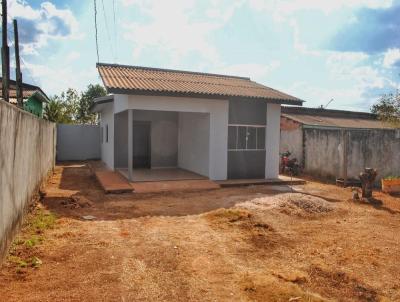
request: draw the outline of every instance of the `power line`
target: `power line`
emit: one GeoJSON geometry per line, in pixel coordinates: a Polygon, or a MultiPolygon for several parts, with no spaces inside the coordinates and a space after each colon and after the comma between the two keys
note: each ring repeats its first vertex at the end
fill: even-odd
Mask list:
{"type": "Polygon", "coordinates": [[[115,64],[118,59],[118,32],[116,26],[116,13],[115,0],[113,0],[113,15],[114,31],[115,49],[115,54],[114,61],[115,64]]]}
{"type": "Polygon", "coordinates": [[[101,0],[102,4],[103,14],[105,22],[106,31],[109,44],[110,48],[111,55],[115,58],[115,54],[112,41],[111,40],[110,32],[108,22],[108,20],[104,4],[104,0],[101,0]]]}
{"type": "Polygon", "coordinates": [[[21,61],[23,66],[24,66],[24,71],[25,69],[29,77],[32,81],[35,86],[39,86],[39,85],[35,80],[31,73],[30,72],[29,68],[26,63],[22,56],[20,56],[21,61]]]}
{"type": "Polygon", "coordinates": [[[97,59],[98,64],[100,60],[99,59],[99,55],[98,38],[97,21],[97,9],[96,0],[94,0],[94,13],[95,29],[95,35],[96,45],[97,59]]]}

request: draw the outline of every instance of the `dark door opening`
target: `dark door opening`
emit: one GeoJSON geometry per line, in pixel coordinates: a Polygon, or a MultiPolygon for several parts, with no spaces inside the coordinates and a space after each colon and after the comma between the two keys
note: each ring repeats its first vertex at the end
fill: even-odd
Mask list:
{"type": "Polygon", "coordinates": [[[135,121],[133,124],[133,168],[151,168],[151,122],[142,121],[135,121]]]}

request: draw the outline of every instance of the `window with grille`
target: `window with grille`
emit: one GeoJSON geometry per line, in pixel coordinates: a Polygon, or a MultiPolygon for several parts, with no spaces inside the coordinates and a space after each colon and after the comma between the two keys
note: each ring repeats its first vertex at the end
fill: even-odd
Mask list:
{"type": "Polygon", "coordinates": [[[228,151],[248,151],[265,150],[265,126],[247,125],[228,125],[228,151]]]}

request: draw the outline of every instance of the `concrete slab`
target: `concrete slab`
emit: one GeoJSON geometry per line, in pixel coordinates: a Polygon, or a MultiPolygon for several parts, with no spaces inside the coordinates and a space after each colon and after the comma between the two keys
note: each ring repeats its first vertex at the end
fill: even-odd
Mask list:
{"type": "MultiPolygon", "coordinates": [[[[180,168],[160,168],[156,169],[133,169],[133,182],[153,182],[164,181],[185,180],[207,180],[207,178],[203,176],[190,171],[185,170],[180,168]]],[[[116,170],[128,179],[128,169],[120,168],[116,170]]]]}
{"type": "Polygon", "coordinates": [[[206,179],[204,180],[190,180],[168,181],[162,181],[158,182],[154,181],[148,182],[136,182],[130,183],[136,193],[152,193],[172,191],[183,191],[204,190],[208,190],[221,188],[218,184],[212,181],[206,179]]]}
{"type": "Polygon", "coordinates": [[[230,180],[216,181],[216,183],[223,187],[248,186],[251,185],[301,185],[306,183],[306,181],[302,179],[296,178],[292,178],[288,176],[280,175],[279,178],[271,179],[232,179],[230,180]]]}
{"type": "Polygon", "coordinates": [[[94,173],[100,185],[106,193],[129,193],[133,192],[133,189],[129,182],[120,174],[117,172],[106,170],[98,170],[94,172],[94,173]]]}

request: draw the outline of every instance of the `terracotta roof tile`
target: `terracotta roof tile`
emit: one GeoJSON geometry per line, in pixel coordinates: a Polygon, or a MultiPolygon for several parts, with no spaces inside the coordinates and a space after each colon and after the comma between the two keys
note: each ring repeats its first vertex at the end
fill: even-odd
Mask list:
{"type": "Polygon", "coordinates": [[[100,63],[99,63],[97,67],[104,84],[109,93],[129,93],[133,94],[138,93],[177,95],[182,95],[208,97],[240,97],[272,100],[289,104],[301,104],[302,100],[271,88],[265,86],[250,80],[249,78],[223,75],[153,68],[100,63]]]}

